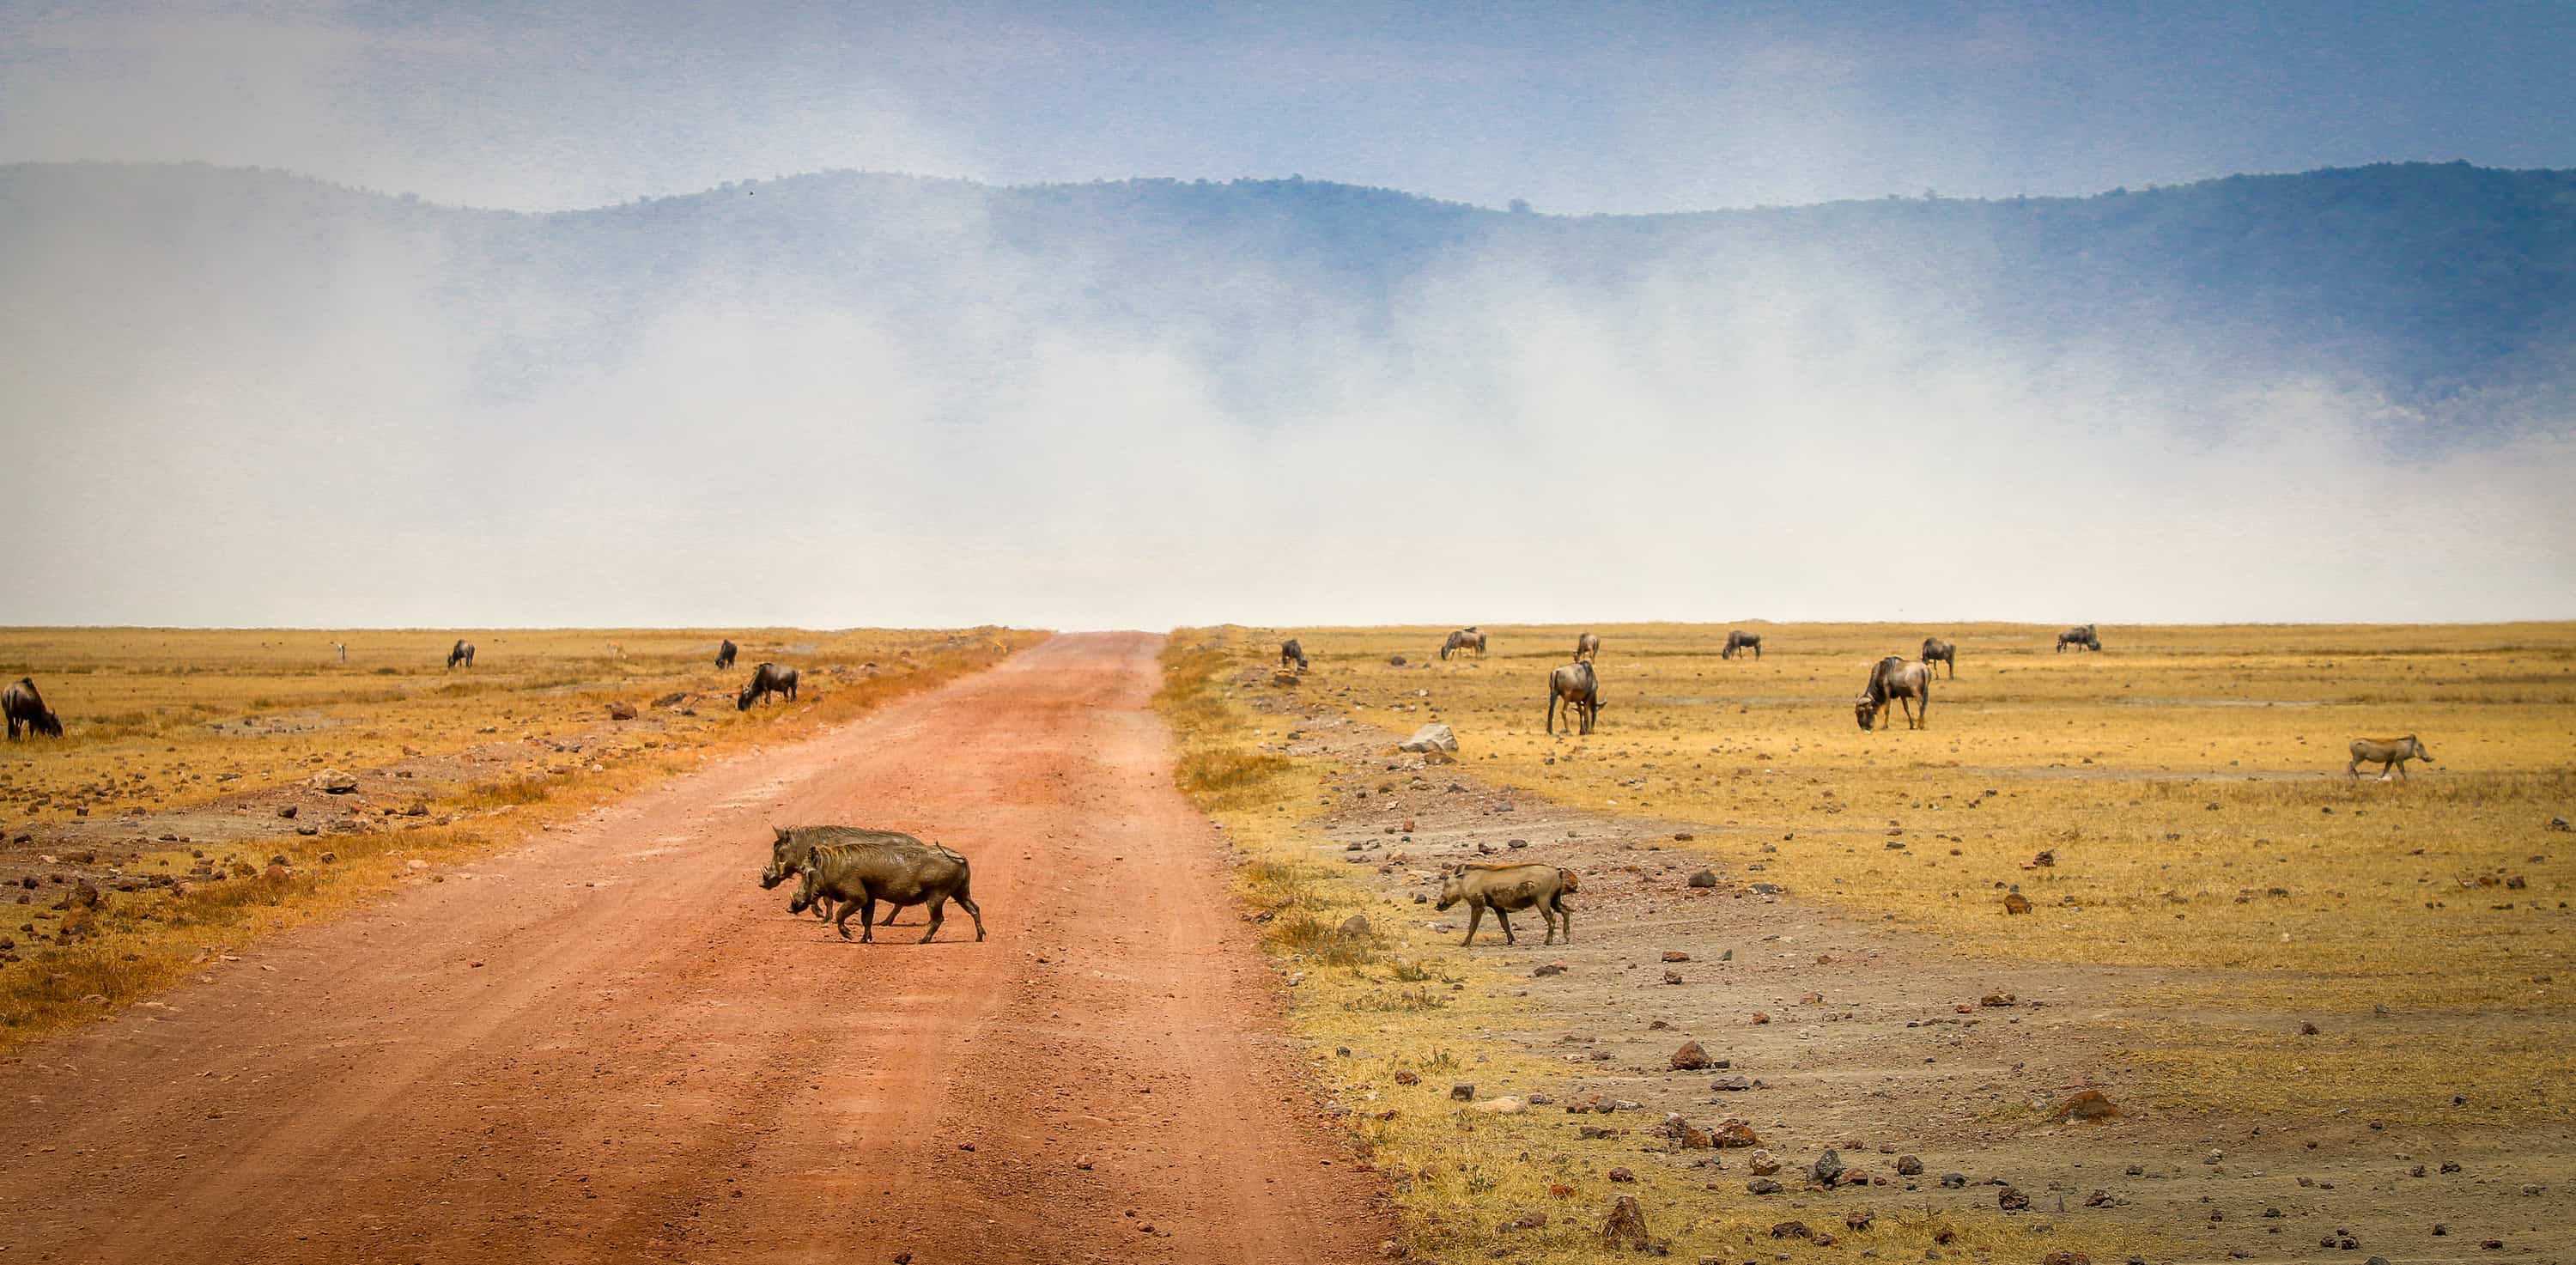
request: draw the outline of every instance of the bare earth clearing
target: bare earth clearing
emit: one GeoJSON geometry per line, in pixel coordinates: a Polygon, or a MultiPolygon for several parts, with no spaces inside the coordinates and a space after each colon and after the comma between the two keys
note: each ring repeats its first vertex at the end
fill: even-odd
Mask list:
{"type": "Polygon", "coordinates": [[[440,874],[343,919],[274,936],[178,990],[0,1062],[0,1252],[8,1261],[633,1259],[1154,1261],[1351,1260],[1374,1256],[1393,1229],[1344,1148],[1319,1125],[1279,1026],[1270,976],[1233,908],[1208,826],[1169,786],[1170,738],[1146,704],[1158,681],[1153,636],[1059,637],[985,672],[793,746],[726,758],[504,854],[440,874]],[[907,828],[970,855],[991,939],[957,916],[926,946],[917,909],[873,946],[843,944],[754,884],[772,824],[829,821],[907,828]]]}

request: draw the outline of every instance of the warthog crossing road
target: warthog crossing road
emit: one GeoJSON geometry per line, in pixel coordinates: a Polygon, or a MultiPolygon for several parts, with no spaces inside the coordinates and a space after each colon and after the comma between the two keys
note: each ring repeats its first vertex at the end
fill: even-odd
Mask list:
{"type": "Polygon", "coordinates": [[[2388,740],[2354,739],[2349,746],[2351,759],[2347,773],[2356,780],[2360,763],[2377,763],[2382,765],[2381,781],[2389,780],[2392,770],[2399,777],[2407,776],[2404,765],[2410,760],[2420,759],[2429,764],[2435,761],[2417,737],[2410,735],[2403,738],[2388,740]]]}
{"type": "Polygon", "coordinates": [[[960,853],[900,832],[829,826],[774,829],[773,859],[760,880],[764,889],[774,888],[792,873],[802,878],[789,910],[793,914],[832,900],[841,903],[832,925],[847,940],[846,920],[855,908],[862,918],[861,943],[872,942],[875,902],[882,900],[897,908],[926,903],[930,922],[921,943],[932,940],[943,923],[945,902],[953,899],[974,918],[977,941],[986,938],[979,909],[969,893],[970,865],[960,853]]]}
{"type": "Polygon", "coordinates": [[[1500,865],[1469,862],[1445,874],[1435,909],[1443,911],[1463,901],[1470,908],[1470,924],[1462,944],[1471,944],[1486,910],[1491,909],[1509,944],[1516,942],[1506,913],[1538,907],[1549,928],[1544,943],[1554,943],[1561,923],[1566,943],[1571,943],[1571,916],[1562,899],[1580,888],[1574,871],[1533,863],[1500,865]]]}
{"type": "Polygon", "coordinates": [[[1876,663],[1864,691],[1855,698],[1855,710],[1860,729],[1871,731],[1883,709],[1893,698],[1904,709],[1910,730],[1924,728],[1928,723],[1930,669],[1922,662],[1907,662],[1899,656],[1889,656],[1876,663]]]}
{"type": "Polygon", "coordinates": [[[57,715],[45,705],[31,678],[23,677],[0,691],[0,711],[5,711],[8,738],[14,741],[20,739],[22,726],[32,733],[61,738],[63,729],[57,715]]]}

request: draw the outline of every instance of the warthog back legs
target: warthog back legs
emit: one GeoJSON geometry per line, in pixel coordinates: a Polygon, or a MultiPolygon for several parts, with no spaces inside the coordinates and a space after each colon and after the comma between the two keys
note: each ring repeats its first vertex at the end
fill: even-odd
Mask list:
{"type": "Polygon", "coordinates": [[[1509,923],[1507,912],[1500,905],[1496,905],[1493,910],[1494,916],[1505,935],[1507,945],[1516,943],[1516,939],[1509,923]]]}

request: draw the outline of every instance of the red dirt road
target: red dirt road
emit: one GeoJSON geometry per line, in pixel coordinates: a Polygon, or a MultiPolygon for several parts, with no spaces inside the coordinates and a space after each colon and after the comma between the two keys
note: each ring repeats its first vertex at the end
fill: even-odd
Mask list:
{"type": "Polygon", "coordinates": [[[995,668],[802,744],[714,763],[512,852],[414,886],[343,920],[275,937],[199,982],[0,1064],[0,1261],[760,1260],[966,1262],[1363,1260],[1393,1231],[1371,1183],[1315,1121],[1260,960],[1232,907],[1212,831],[1169,786],[1170,737],[1146,704],[1156,684],[1158,637],[1113,634],[1058,637],[995,668]],[[845,944],[756,885],[771,825],[826,821],[904,828],[968,854],[990,939],[952,905],[939,942],[921,947],[918,907],[874,945],[845,944]]]}

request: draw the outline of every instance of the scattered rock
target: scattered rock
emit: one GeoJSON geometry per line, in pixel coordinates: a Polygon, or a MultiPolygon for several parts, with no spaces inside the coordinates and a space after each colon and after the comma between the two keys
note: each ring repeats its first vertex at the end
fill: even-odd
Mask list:
{"type": "Polygon", "coordinates": [[[1772,1238],[1782,1238],[1811,1239],[1814,1233],[1801,1221],[1791,1220],[1773,1224],[1769,1232],[1772,1238]]]}
{"type": "Polygon", "coordinates": [[[1714,1144],[1708,1133],[1693,1126],[1683,1117],[1676,1113],[1667,1116],[1660,1130],[1684,1149],[1708,1149],[1714,1144]]]}
{"type": "Polygon", "coordinates": [[[1667,963],[1678,963],[1691,961],[1691,956],[1686,952],[1671,950],[1665,950],[1661,956],[1661,960],[1667,963]]]}
{"type": "Polygon", "coordinates": [[[1780,1183],[1769,1178],[1755,1178],[1747,1183],[1746,1189],[1753,1195],[1764,1196],[1780,1194],[1784,1189],[1780,1183]]]}
{"type": "Polygon", "coordinates": [[[2087,1089],[2070,1096],[2057,1105],[2049,1117],[2054,1121],[2107,1119],[2119,1114],[2116,1105],[2098,1090],[2087,1089]]]}
{"type": "Polygon", "coordinates": [[[2031,902],[2019,892],[2008,892],[2005,897],[2003,904],[2008,915],[2028,914],[2032,908],[2031,902]]]}
{"type": "Polygon", "coordinates": [[[1473,1110],[1489,1114],[1517,1114],[1525,1110],[1527,1104],[1522,1098],[1510,1096],[1503,1096],[1477,1102],[1471,1105],[1473,1110]]]}
{"type": "Polygon", "coordinates": [[[1687,885],[1692,888],[1715,888],[1718,884],[1718,879],[1713,871],[1703,869],[1692,873],[1687,880],[1687,885]]]}
{"type": "Polygon", "coordinates": [[[1390,666],[1401,667],[1408,665],[1405,656],[1399,655],[1394,655],[1389,657],[1388,662],[1390,666]]]}
{"type": "Polygon", "coordinates": [[[1758,1147],[1761,1141],[1747,1123],[1740,1119],[1730,1119],[1719,1124],[1712,1132],[1712,1142],[1715,1147],[1723,1149],[1758,1147]]]}
{"type": "Polygon", "coordinates": [[[1564,963],[1547,963],[1533,969],[1532,973],[1533,977],[1546,977],[1564,973],[1568,969],[1564,963]]]}
{"type": "Polygon", "coordinates": [[[336,795],[353,793],[359,784],[354,776],[335,770],[326,770],[308,778],[309,784],[328,793],[336,795]]]}
{"type": "Polygon", "coordinates": [[[1632,1170],[1625,1167],[1613,1167],[1606,1175],[1608,1181],[1615,1183],[1634,1183],[1636,1178],[1632,1170]]]}
{"type": "Polygon", "coordinates": [[[1924,1164],[1918,1157],[1909,1154],[1900,1156],[1896,1162],[1896,1171],[1901,1175],[1910,1176],[1919,1175],[1924,1172],[1924,1164]]]}
{"type": "Polygon", "coordinates": [[[1640,1204],[1633,1196],[1622,1195],[1617,1198],[1601,1231],[1601,1235],[1607,1246],[1615,1250],[1645,1251],[1649,1245],[1650,1238],[1640,1204]]]}
{"type": "Polygon", "coordinates": [[[1747,1160],[1748,1170],[1756,1176],[1769,1176],[1777,1173],[1781,1166],[1780,1161],[1767,1150],[1756,1150],[1747,1160]]]}
{"type": "Polygon", "coordinates": [[[1663,974],[1663,982],[1668,985],[1680,985],[1685,982],[1684,977],[1679,971],[1668,969],[1663,974]]]}
{"type": "Polygon", "coordinates": [[[1847,1229],[1856,1232],[1870,1230],[1875,1215],[1873,1211],[1866,1209],[1853,1209],[1846,1212],[1845,1221],[1847,1229]]]}
{"type": "Polygon", "coordinates": [[[1352,914],[1340,927],[1340,936],[1351,939],[1366,938],[1372,934],[1372,927],[1364,915],[1352,914]]]}
{"type": "Polygon", "coordinates": [[[1463,1102],[1472,1102],[1475,1097],[1475,1088],[1473,1083],[1453,1083],[1450,1093],[1451,1100],[1463,1102]]]}
{"type": "Polygon", "coordinates": [[[1984,995],[1980,1000],[1980,1005],[1984,1007],[2009,1007],[2015,1005],[2018,999],[2014,994],[1999,992],[1994,992],[1984,995]]]}
{"type": "Polygon", "coordinates": [[[1459,744],[1450,726],[1444,723],[1432,722],[1417,729],[1414,734],[1399,745],[1399,749],[1408,752],[1423,753],[1437,750],[1453,754],[1459,750],[1459,744]]]}
{"type": "Polygon", "coordinates": [[[1711,1060],[1699,1042],[1693,1040],[1685,1043],[1671,1055],[1670,1064],[1675,1070],[1703,1070],[1710,1066],[1711,1060]]]}
{"type": "Polygon", "coordinates": [[[1998,1205],[2001,1210],[2009,1212],[2026,1210],[2030,1205],[2029,1197],[2016,1187],[2006,1185],[1998,1193],[1998,1205]]]}
{"type": "Polygon", "coordinates": [[[608,718],[617,721],[633,720],[638,716],[638,710],[633,704],[622,701],[615,701],[608,704],[608,718]]]}
{"type": "Polygon", "coordinates": [[[2089,1256],[2083,1253],[2067,1250],[2058,1250],[2050,1252],[2043,1256],[2041,1265],[2092,1265],[2089,1256]]]}
{"type": "Polygon", "coordinates": [[[276,814],[279,818],[291,820],[297,817],[300,810],[298,806],[290,804],[280,807],[276,814]]]}

